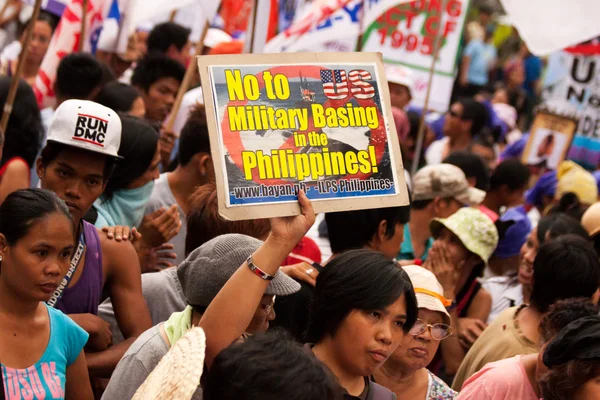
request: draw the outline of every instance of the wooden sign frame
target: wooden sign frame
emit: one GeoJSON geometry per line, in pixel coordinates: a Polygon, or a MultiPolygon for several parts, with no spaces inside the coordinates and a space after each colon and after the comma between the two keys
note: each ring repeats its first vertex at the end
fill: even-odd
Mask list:
{"type": "MultiPolygon", "coordinates": [[[[380,53],[283,53],[281,54],[256,54],[205,56],[197,57],[204,97],[210,137],[211,149],[215,170],[220,215],[226,219],[238,220],[297,215],[301,212],[297,201],[289,199],[284,202],[272,202],[261,204],[228,205],[226,196],[234,196],[231,191],[226,192],[230,181],[226,169],[226,152],[221,133],[223,122],[218,120],[217,95],[211,72],[218,68],[230,68],[237,69],[265,67],[262,72],[271,67],[297,66],[314,68],[332,65],[354,66],[358,68],[367,65],[377,74],[371,80],[377,82],[379,96],[379,127],[383,127],[387,136],[387,152],[389,159],[388,168],[394,179],[394,194],[338,197],[323,199],[314,199],[312,203],[316,213],[409,205],[409,200],[397,133],[391,111],[390,97],[384,68],[380,53]]],[[[233,104],[247,104],[236,98],[233,104]]],[[[310,84],[320,85],[323,83],[314,81],[310,84]]],[[[228,104],[232,103],[230,95],[228,104]]],[[[303,94],[301,100],[306,100],[303,94]]]]}

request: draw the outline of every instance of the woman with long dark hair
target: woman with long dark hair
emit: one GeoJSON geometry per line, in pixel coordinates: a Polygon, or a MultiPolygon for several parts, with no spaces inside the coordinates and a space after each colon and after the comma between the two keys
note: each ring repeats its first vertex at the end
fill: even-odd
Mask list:
{"type": "Polygon", "coordinates": [[[68,208],[54,193],[39,189],[24,189],[10,194],[0,207],[0,360],[4,393],[8,399],[23,397],[53,399],[93,399],[83,347],[88,339],[88,334],[63,313],[46,304],[51,298],[63,280],[75,251],[75,231],[68,208]]]}

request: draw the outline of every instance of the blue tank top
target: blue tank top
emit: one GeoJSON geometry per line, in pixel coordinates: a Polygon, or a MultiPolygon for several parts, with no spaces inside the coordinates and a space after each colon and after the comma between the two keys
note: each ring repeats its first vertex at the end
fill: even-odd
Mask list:
{"type": "Polygon", "coordinates": [[[96,228],[91,224],[82,220],[86,248],[85,259],[79,263],[78,268],[83,268],[82,273],[74,286],[65,289],[62,296],[55,305],[55,308],[62,311],[66,314],[72,314],[89,313],[97,316],[103,287],[103,278],[102,255],[99,237],[96,228]]]}

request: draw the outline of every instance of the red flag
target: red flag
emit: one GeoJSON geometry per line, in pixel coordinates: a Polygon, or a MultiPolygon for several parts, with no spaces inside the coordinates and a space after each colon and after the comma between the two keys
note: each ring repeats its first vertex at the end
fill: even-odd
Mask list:
{"type": "MultiPolygon", "coordinates": [[[[72,0],[65,9],[58,26],[51,41],[47,52],[41,66],[33,88],[40,108],[44,108],[53,105],[55,100],[54,85],[57,69],[60,62],[64,56],[78,51],[81,38],[81,20],[83,12],[83,0],[72,0]]],[[[89,0],[86,18],[85,40],[84,51],[89,51],[90,47],[90,37],[102,23],[107,12],[111,4],[111,0],[89,0]]]]}

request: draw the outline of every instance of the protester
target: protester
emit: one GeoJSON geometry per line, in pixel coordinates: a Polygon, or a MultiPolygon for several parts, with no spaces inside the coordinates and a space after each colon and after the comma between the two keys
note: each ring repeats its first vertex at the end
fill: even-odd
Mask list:
{"type": "Polygon", "coordinates": [[[16,37],[19,24],[19,15],[24,4],[18,0],[5,0],[1,9],[0,10],[0,48],[4,48],[8,44],[12,42],[16,37]]]}
{"type": "MultiPolygon", "coordinates": [[[[30,171],[33,166],[41,145],[43,134],[43,129],[40,114],[35,96],[32,90],[24,81],[20,81],[16,93],[16,98],[8,124],[3,136],[4,143],[0,161],[0,205],[11,192],[30,187],[30,171]]],[[[5,77],[0,77],[0,109],[5,106],[7,100],[12,79],[5,77]]]]}
{"type": "Polygon", "coordinates": [[[404,238],[397,259],[411,262],[416,259],[423,260],[427,259],[428,253],[433,243],[429,226],[430,222],[435,218],[447,218],[465,206],[476,206],[480,204],[486,194],[482,191],[470,187],[463,172],[457,167],[447,164],[440,164],[426,167],[417,172],[413,178],[413,196],[409,223],[404,225],[404,238]]]}
{"type": "Polygon", "coordinates": [[[482,158],[475,154],[465,151],[454,152],[444,159],[442,163],[453,165],[461,169],[466,177],[469,186],[473,187],[485,192],[489,189],[490,173],[488,168],[485,164],[482,158]]]}
{"type": "Polygon", "coordinates": [[[528,167],[524,165],[518,160],[506,160],[499,164],[493,171],[490,177],[490,186],[482,203],[482,205],[492,212],[498,217],[501,213],[502,209],[506,207],[516,207],[522,205],[524,201],[524,194],[529,182],[530,175],[528,167]]]}
{"type": "MultiPolygon", "coordinates": [[[[102,398],[113,400],[122,399],[130,399],[168,350],[192,326],[197,325],[206,309],[220,290],[246,259],[261,246],[262,242],[247,236],[230,234],[220,236],[206,243],[191,253],[177,270],[177,275],[188,305],[183,311],[172,314],[166,322],[155,326],[141,335],[132,345],[118,365],[102,398]]],[[[274,317],[273,304],[276,296],[286,296],[298,291],[301,287],[285,274],[279,272],[270,283],[254,313],[253,318],[245,329],[245,333],[252,334],[266,331],[274,317]]],[[[200,389],[198,389],[194,398],[202,398],[200,389]]]]}
{"type": "Polygon", "coordinates": [[[491,323],[505,309],[523,304],[524,299],[523,288],[519,282],[518,275],[521,256],[521,249],[523,249],[532,229],[532,226],[522,207],[508,209],[500,218],[501,223],[510,223],[489,262],[484,274],[485,279],[481,285],[492,295],[492,308],[487,323],[491,323]]]}
{"type": "Polygon", "coordinates": [[[507,62],[504,68],[505,86],[508,96],[508,104],[515,108],[517,112],[519,124],[520,125],[522,120],[526,113],[527,109],[527,93],[524,89],[523,86],[525,82],[525,71],[522,58],[518,57],[518,56],[507,62]]]}
{"type": "Polygon", "coordinates": [[[162,54],[180,63],[185,66],[190,60],[190,54],[191,44],[189,41],[190,29],[184,27],[178,24],[171,22],[165,22],[155,26],[149,34],[146,45],[148,54],[162,54]]]}
{"type": "Polygon", "coordinates": [[[259,398],[263,400],[278,400],[282,399],[293,400],[343,400],[336,382],[331,372],[312,355],[310,351],[283,335],[275,333],[255,335],[242,342],[235,343],[222,351],[214,360],[210,370],[206,375],[203,393],[203,400],[253,400],[259,398]]]}
{"type": "MultiPolygon", "coordinates": [[[[207,184],[198,188],[190,198],[190,210],[187,220],[186,252],[184,258],[205,243],[221,235],[230,234],[240,234],[263,240],[267,237],[270,230],[269,220],[263,219],[258,219],[242,221],[228,221],[221,218],[218,212],[218,201],[216,187],[212,184],[207,184]]],[[[161,265],[164,269],[160,272],[149,274],[142,274],[142,287],[143,295],[149,309],[153,326],[166,321],[172,313],[183,311],[187,305],[185,296],[181,288],[182,286],[177,274],[177,267],[171,268],[165,268],[169,265],[161,265]]],[[[114,343],[120,343],[124,338],[119,328],[111,300],[107,299],[99,306],[98,315],[105,321],[109,323],[114,343]]]]}
{"type": "Polygon", "coordinates": [[[131,86],[115,81],[104,85],[94,100],[94,101],[119,113],[127,114],[136,117],[141,118],[145,118],[145,105],[140,93],[137,89],[131,86]]]}
{"type": "Polygon", "coordinates": [[[96,213],[94,224],[99,228],[118,225],[133,227],[140,227],[144,213],[144,208],[152,192],[154,182],[159,176],[159,170],[158,133],[147,123],[134,117],[121,116],[122,132],[118,154],[120,159],[109,179],[101,196],[94,202],[93,209],[96,213]]]}
{"type": "Polygon", "coordinates": [[[186,257],[185,244],[187,234],[186,215],[190,212],[191,196],[197,188],[209,182],[214,181],[214,168],[210,150],[210,144],[205,112],[202,107],[198,107],[190,117],[184,127],[179,140],[181,146],[178,153],[178,165],[173,172],[162,173],[156,181],[151,195],[146,205],[145,214],[151,214],[161,208],[168,208],[174,206],[178,209],[181,227],[178,234],[166,243],[173,244],[173,250],[177,257],[174,262],[176,266],[186,257]]]}
{"type": "Polygon", "coordinates": [[[557,178],[556,171],[549,171],[541,176],[534,185],[525,195],[525,206],[528,211],[535,207],[540,215],[545,215],[552,205],[553,204],[558,182],[557,178]]]}
{"type": "Polygon", "coordinates": [[[374,380],[394,392],[399,400],[450,400],[455,398],[456,392],[452,391],[443,381],[427,370],[427,366],[433,359],[441,342],[452,334],[450,316],[446,308],[452,302],[445,298],[444,291],[434,274],[420,266],[405,266],[404,270],[408,275],[413,285],[417,301],[418,311],[418,317],[416,323],[395,352],[388,359],[383,366],[374,372],[374,380]]]}
{"type": "Polygon", "coordinates": [[[482,159],[485,164],[487,169],[491,171],[496,167],[497,161],[498,147],[494,138],[492,134],[488,132],[483,132],[476,136],[473,140],[467,149],[467,151],[478,156],[482,159]]]}
{"type": "Polygon", "coordinates": [[[27,189],[14,192],[7,197],[0,207],[0,258],[2,269],[0,276],[0,339],[2,344],[0,351],[3,387],[2,395],[10,399],[25,396],[58,399],[62,398],[93,399],[83,348],[88,340],[88,334],[62,313],[44,303],[49,301],[69,267],[70,258],[74,251],[75,233],[68,208],[54,193],[37,189],[27,189]]]}
{"type": "Polygon", "coordinates": [[[446,116],[443,129],[444,136],[445,137],[432,143],[427,150],[425,155],[428,165],[439,164],[446,157],[454,151],[465,150],[469,147],[474,137],[479,134],[486,124],[488,119],[488,114],[485,106],[471,99],[462,99],[452,104],[446,116]]]}
{"type": "Polygon", "coordinates": [[[600,391],[598,380],[600,376],[600,339],[599,335],[600,329],[600,316],[596,315],[582,318],[571,323],[560,332],[553,341],[549,344],[544,352],[543,361],[548,368],[548,372],[540,378],[541,393],[544,399],[551,400],[582,400],[598,398],[600,391]]]}
{"type": "MultiPolygon", "coordinates": [[[[334,373],[346,398],[365,398],[371,390],[375,399],[393,399],[395,395],[367,379],[397,348],[405,333],[411,329],[416,319],[417,309],[413,288],[407,275],[385,256],[368,250],[353,250],[345,253],[333,259],[322,272],[317,281],[307,339],[312,344],[312,353],[334,373]]],[[[242,334],[267,287],[268,281],[277,271],[282,261],[314,223],[315,218],[311,203],[302,191],[298,194],[302,214],[294,217],[272,219],[271,233],[265,242],[238,270],[224,286],[203,315],[200,325],[206,333],[207,340],[206,365],[210,368],[216,356],[242,334]]]]}
{"type": "Polygon", "coordinates": [[[564,299],[581,297],[591,299],[597,304],[600,281],[600,262],[597,254],[589,242],[579,236],[567,235],[546,243],[540,247],[533,266],[533,287],[528,305],[510,308],[501,313],[496,319],[483,333],[471,348],[465,357],[456,376],[452,386],[455,390],[460,389],[466,380],[489,363],[522,354],[533,354],[539,351],[540,336],[538,331],[541,318],[556,301],[564,299]]]}
{"type": "Polygon", "coordinates": [[[570,299],[559,301],[549,308],[548,313],[543,316],[540,322],[541,351],[537,354],[521,355],[488,364],[480,371],[468,379],[461,390],[458,400],[511,400],[515,399],[526,400],[539,400],[541,395],[537,379],[548,370],[542,361],[543,351],[550,342],[569,324],[582,318],[598,315],[598,308],[588,300],[582,299],[570,299]]]}
{"type": "Polygon", "coordinates": [[[401,66],[392,66],[390,65],[385,68],[390,94],[391,104],[392,106],[401,110],[405,110],[409,104],[412,98],[412,94],[414,90],[414,79],[410,70],[401,66]]]}
{"type": "MultiPolygon", "coordinates": [[[[41,11],[34,25],[27,55],[20,78],[24,80],[28,85],[33,86],[42,62],[47,51],[54,31],[58,23],[56,17],[44,11],[41,11]]],[[[5,75],[12,78],[16,72],[19,60],[15,59],[4,59],[0,60],[0,75],[5,75]]],[[[22,46],[21,42],[23,42],[25,33],[25,27],[29,25],[29,20],[23,27],[20,34],[21,38],[18,48],[20,53],[22,50],[22,46]]]]}
{"type": "Polygon", "coordinates": [[[74,321],[90,334],[86,357],[91,376],[108,377],[128,347],[138,335],[150,327],[150,319],[140,286],[140,267],[136,252],[129,241],[118,242],[98,233],[94,226],[82,220],[96,199],[101,195],[115,164],[121,137],[121,121],[114,111],[92,102],[77,100],[67,100],[58,108],[53,122],[48,133],[48,143],[37,162],[37,172],[43,189],[51,190],[63,199],[71,212],[73,222],[77,228],[77,247],[85,248],[85,253],[73,262],[71,278],[53,297],[54,306],[72,317],[74,321]],[[119,325],[127,341],[112,347],[109,326],[96,315],[104,289],[109,293],[114,304],[119,325]],[[89,136],[89,140],[82,141],[77,129],[82,123],[95,136],[89,136]],[[93,143],[100,131],[104,135],[102,148],[93,143]],[[88,115],[86,121],[79,114],[88,115]]]}
{"type": "Polygon", "coordinates": [[[472,22],[467,25],[467,32],[469,39],[468,43],[463,52],[461,71],[459,81],[461,87],[460,92],[462,96],[471,97],[477,94],[488,85],[489,79],[489,74],[494,65],[496,57],[496,53],[495,48],[491,45],[486,44],[486,41],[489,37],[484,28],[477,22],[472,22]]]}
{"type": "Polygon", "coordinates": [[[431,235],[436,239],[424,266],[435,274],[444,289],[444,295],[451,303],[449,310],[451,319],[456,325],[456,335],[441,343],[440,349],[430,367],[433,373],[441,377],[448,383],[456,372],[467,351],[486,328],[492,301],[490,294],[482,287],[478,280],[497,245],[499,238],[498,232],[493,222],[479,210],[472,208],[463,208],[446,219],[436,218],[430,224],[431,235]]]}
{"type": "Polygon", "coordinates": [[[179,62],[164,55],[151,53],[143,59],[139,61],[133,73],[131,80],[132,85],[140,91],[145,105],[147,119],[158,124],[162,124],[171,111],[179,86],[182,82],[185,71],[184,67],[179,62]]]}

